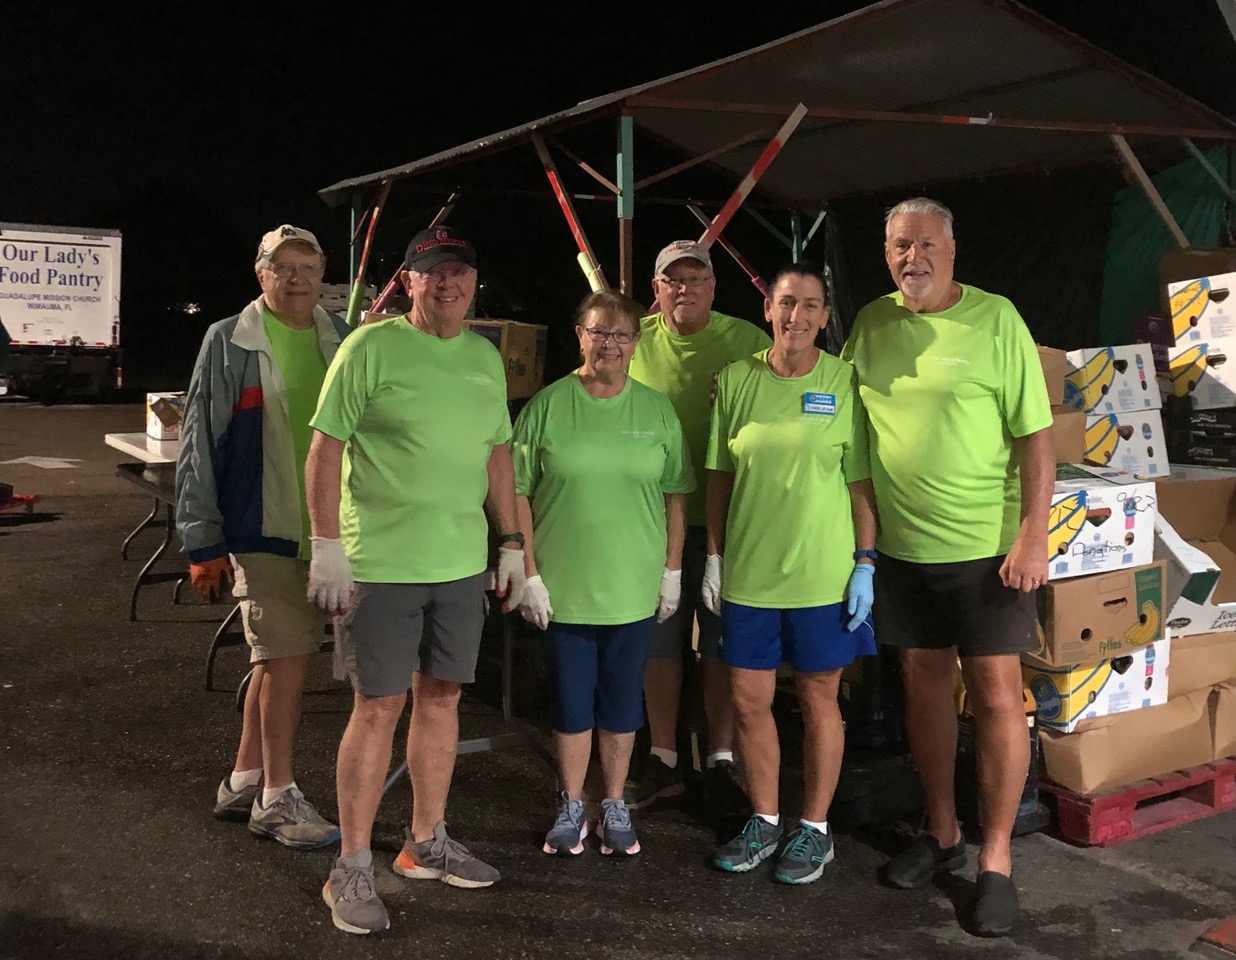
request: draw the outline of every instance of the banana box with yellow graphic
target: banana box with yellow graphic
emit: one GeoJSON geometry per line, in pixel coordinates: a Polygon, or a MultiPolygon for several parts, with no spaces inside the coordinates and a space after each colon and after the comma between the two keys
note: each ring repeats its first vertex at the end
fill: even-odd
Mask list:
{"type": "Polygon", "coordinates": [[[1029,654],[1022,656],[1023,681],[1033,694],[1037,705],[1038,722],[1043,728],[1070,733],[1084,719],[1099,717],[1167,703],[1170,641],[1163,639],[1133,650],[1126,655],[1096,663],[1060,667],[1048,664],[1029,654]]]}
{"type": "Polygon", "coordinates": [[[1165,360],[1158,360],[1157,377],[1162,396],[1180,398],[1191,397],[1193,410],[1209,410],[1236,407],[1236,336],[1178,345],[1167,350],[1165,360]]]}
{"type": "Polygon", "coordinates": [[[1155,556],[1166,564],[1168,624],[1174,637],[1236,631],[1236,473],[1219,469],[1189,468],[1177,470],[1179,476],[1159,483],[1160,513],[1156,521],[1155,556]]]}
{"type": "Polygon", "coordinates": [[[1048,535],[1049,580],[1055,580],[1145,565],[1154,561],[1154,524],[1156,497],[1154,482],[1140,480],[1127,472],[1084,464],[1057,464],[1056,482],[1049,514],[1048,535]]]}
{"type": "Polygon", "coordinates": [[[1236,301],[1229,300],[1231,293],[1236,290],[1236,273],[1227,273],[1167,284],[1173,336],[1178,347],[1223,338],[1236,338],[1236,301]]]}
{"type": "Polygon", "coordinates": [[[1071,351],[1067,354],[1068,372],[1065,383],[1064,402],[1091,415],[1110,413],[1127,413],[1161,408],[1160,392],[1155,382],[1155,362],[1151,346],[1147,344],[1129,345],[1093,348],[1071,351]]]}
{"type": "Polygon", "coordinates": [[[1165,569],[1162,561],[1139,567],[1049,583],[1039,591],[1037,598],[1041,645],[1034,655],[1042,662],[1058,667],[1084,663],[1093,664],[1119,656],[1164,638],[1165,569]]]}
{"type": "Polygon", "coordinates": [[[1159,409],[1140,413],[1105,414],[1087,417],[1086,424],[1084,461],[1094,465],[1114,468],[1142,478],[1157,478],[1170,475],[1162,416],[1159,409]]]}

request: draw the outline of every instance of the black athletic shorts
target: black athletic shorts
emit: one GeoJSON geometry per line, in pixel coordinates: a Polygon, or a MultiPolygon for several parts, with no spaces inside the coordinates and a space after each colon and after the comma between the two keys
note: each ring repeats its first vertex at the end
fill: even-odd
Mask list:
{"type": "Polygon", "coordinates": [[[882,555],[878,558],[874,580],[874,621],[877,643],[903,648],[944,649],[956,646],[961,657],[1024,653],[1039,650],[1035,594],[1006,587],[998,575],[1004,556],[954,563],[914,563],[882,555]]]}

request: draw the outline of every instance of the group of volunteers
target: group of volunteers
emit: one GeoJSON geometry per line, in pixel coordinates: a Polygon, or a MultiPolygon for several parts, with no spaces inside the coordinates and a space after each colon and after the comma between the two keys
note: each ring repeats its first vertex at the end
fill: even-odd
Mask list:
{"type": "Polygon", "coordinates": [[[837,702],[841,669],[884,644],[900,648],[910,746],[927,798],[924,832],[884,867],[885,882],[908,890],[967,862],[953,797],[958,662],[977,722],[982,829],[971,932],[992,937],[1009,934],[1019,913],[1009,842],[1029,762],[1018,655],[1037,646],[1033,591],[1047,579],[1047,517],[1054,472],[1047,391],[1029,331],[1009,300],[954,280],[953,215],[937,201],[915,197],[888,211],[884,255],[897,290],[860,310],[841,358],[816,347],[831,314],[826,277],[805,261],[782,268],[770,279],[762,327],[712,310],[716,282],[709,250],[694,241],[674,241],[657,255],[652,283],[657,313],[610,289],[587,295],[575,315],[581,365],[532,397],[511,427],[502,359],[491,343],[464,328],[478,278],[475,248],[452,227],[433,227],[412,237],[400,275],[411,309],[351,330],[319,305],[325,257],[313,233],[287,224],[263,236],[255,265],[261,296],[207,332],[189,388],[177,474],[177,523],[196,588],[213,601],[230,585],[240,604],[253,667],[234,766],[218,787],[215,814],[298,850],[341,844],[322,894],[337,928],[362,935],[390,926],[375,880],[371,838],[397,723],[412,692],[407,754],[414,808],[394,872],[470,888],[491,886],[501,875],[446,832],[446,803],[456,756],[460,686],[473,681],[483,624],[490,546],[496,541],[496,596],[543,633],[560,795],[543,851],[568,858],[582,854],[591,831],[605,856],[640,852],[630,811],[684,789],[676,738],[684,663],[698,650],[706,722],[705,784],[715,805],[747,816],[739,833],[711,854],[717,869],[746,873],[771,858],[776,881],[811,884],[835,856],[828,814],[840,773],[845,732],[837,702]],[[294,783],[292,754],[308,660],[321,647],[328,618],[355,697],[337,761],[338,827],[316,811],[294,783]],[[791,665],[804,727],[802,808],[792,820],[779,804],[780,749],[772,709],[778,667],[791,665]],[[583,795],[595,734],[604,794],[591,824],[583,795]],[[634,777],[630,770],[635,734],[647,721],[652,750],[634,777]]]}

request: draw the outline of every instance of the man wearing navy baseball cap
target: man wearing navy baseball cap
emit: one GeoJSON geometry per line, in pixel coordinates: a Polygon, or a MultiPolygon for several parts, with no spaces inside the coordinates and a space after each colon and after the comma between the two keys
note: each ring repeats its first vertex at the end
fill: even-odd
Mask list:
{"type": "Polygon", "coordinates": [[[446,833],[444,817],[458,739],[457,709],[462,684],[473,682],[481,635],[489,518],[499,535],[497,592],[511,609],[518,604],[524,583],[523,537],[517,524],[504,365],[494,345],[463,327],[478,284],[474,246],[451,227],[439,226],[415,234],[399,276],[413,304],[408,314],[367,323],[348,338],[328,372],[312,423],[315,434],[307,468],[313,543],[308,596],[320,609],[346,617],[339,643],[355,691],[353,713],[340,745],[337,777],[343,847],[322,893],[337,928],[360,935],[387,929],[390,920],[374,883],[370,833],[381,797],[395,729],[411,686],[413,700],[407,760],[414,790],[411,828],[391,869],[407,878],[439,880],[460,888],[488,887],[501,876],[446,833]]]}

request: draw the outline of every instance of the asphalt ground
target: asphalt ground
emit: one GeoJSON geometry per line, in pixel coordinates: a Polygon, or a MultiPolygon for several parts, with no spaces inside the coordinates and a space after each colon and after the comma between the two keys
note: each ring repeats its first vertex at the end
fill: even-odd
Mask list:
{"type": "MultiPolygon", "coordinates": [[[[1008,941],[981,941],[960,929],[972,896],[974,863],[923,891],[897,892],[878,883],[878,868],[900,840],[890,833],[837,832],[837,859],[819,883],[801,889],[776,885],[766,868],[735,877],[708,869],[707,856],[718,835],[706,812],[682,802],[635,813],[644,854],[629,862],[612,862],[592,849],[576,862],[545,857],[538,846],[553,812],[554,777],[533,742],[459,759],[448,810],[452,834],[503,871],[501,884],[476,892],[396,877],[388,868],[411,807],[407,781],[394,787],[381,806],[375,835],[378,887],[393,916],[389,933],[360,939],[335,930],[319,893],[334,854],[292,852],[211,817],[214,790],[232,762],[239,723],[232,692],[248,666],[240,646],[220,652],[214,693],[204,691],[202,672],[207,645],[227,606],[208,606],[192,595],[173,606],[170,583],[143,590],[136,624],[127,621],[131,582],[161,531],[143,532],[126,563],[119,558],[121,540],[149,510],[149,499],[113,473],[121,455],[103,445],[103,433],[141,430],[139,406],[82,407],[0,403],[0,480],[43,497],[32,516],[0,514],[0,798],[0,957],[248,958],[631,958],[1122,958],[1140,960],[1185,956],[1200,933],[1236,910],[1236,814],[1221,815],[1108,850],[1081,850],[1040,833],[1015,841],[1016,876],[1023,906],[1022,925],[1008,941]],[[1,462],[28,456],[76,460],[62,470],[1,462]]],[[[326,816],[334,816],[333,759],[351,699],[322,656],[309,681],[296,765],[298,783],[326,816]]],[[[546,745],[536,652],[525,639],[517,650],[516,707],[535,743],[546,745]]],[[[465,736],[500,730],[493,669],[463,701],[465,736]]],[[[796,764],[792,743],[785,758],[786,812],[792,814],[796,764]]],[[[185,560],[170,550],[159,569],[182,570],[185,560]]]]}

